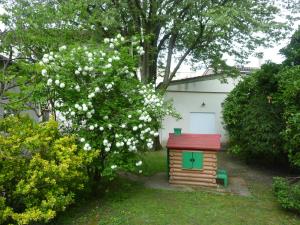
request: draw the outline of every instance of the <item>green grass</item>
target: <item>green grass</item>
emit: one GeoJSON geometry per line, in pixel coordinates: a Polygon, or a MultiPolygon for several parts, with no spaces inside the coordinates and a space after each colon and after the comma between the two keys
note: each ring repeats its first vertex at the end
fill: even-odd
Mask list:
{"type": "MultiPolygon", "coordinates": [[[[250,186],[253,197],[244,197],[227,194],[212,193],[203,191],[187,192],[155,190],[145,188],[141,184],[122,179],[117,179],[110,185],[104,193],[98,193],[99,197],[94,197],[78,203],[57,217],[56,221],[53,221],[52,225],[140,225],[144,224],[159,225],[246,225],[293,225],[300,224],[300,220],[298,216],[282,210],[275,200],[271,191],[271,187],[265,185],[260,182],[251,181],[250,186]]],[[[165,170],[165,153],[159,152],[154,153],[152,152],[145,157],[146,162],[143,167],[147,175],[157,172],[165,170]]]]}
{"type": "Polygon", "coordinates": [[[143,162],[142,168],[144,177],[145,176],[150,176],[155,174],[156,173],[164,171],[167,171],[167,161],[166,157],[167,157],[166,151],[154,151],[152,152],[148,152],[142,156],[143,162]]]}

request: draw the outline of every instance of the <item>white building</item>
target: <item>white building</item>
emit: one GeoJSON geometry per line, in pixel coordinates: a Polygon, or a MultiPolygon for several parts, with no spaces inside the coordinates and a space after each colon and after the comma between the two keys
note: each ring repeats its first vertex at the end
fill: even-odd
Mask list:
{"type": "Polygon", "coordinates": [[[245,74],[249,74],[252,69],[250,68],[246,68],[240,72],[244,74],[238,78],[228,78],[226,83],[220,82],[220,75],[215,75],[208,71],[207,71],[201,76],[172,81],[167,89],[165,97],[166,100],[172,100],[176,111],[179,112],[182,118],[181,120],[177,120],[171,117],[166,117],[162,122],[162,128],[160,131],[160,140],[163,146],[165,147],[169,134],[174,132],[174,128],[182,128],[182,133],[212,134],[217,133],[222,135],[221,140],[223,144],[227,142],[227,137],[226,132],[223,126],[222,113],[222,106],[225,99],[228,94],[242,78],[245,74]]]}

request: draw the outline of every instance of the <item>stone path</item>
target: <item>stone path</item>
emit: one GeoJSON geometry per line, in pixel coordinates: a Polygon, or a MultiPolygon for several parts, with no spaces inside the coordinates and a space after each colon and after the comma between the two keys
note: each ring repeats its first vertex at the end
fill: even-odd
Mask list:
{"type": "Polygon", "coordinates": [[[131,180],[136,181],[143,183],[145,187],[155,189],[167,190],[184,191],[192,191],[203,190],[211,192],[229,193],[247,197],[252,195],[250,191],[249,192],[248,186],[250,181],[257,181],[266,185],[271,186],[272,182],[272,177],[275,176],[282,175],[279,171],[269,170],[265,168],[260,168],[253,166],[246,165],[245,163],[229,155],[225,152],[218,152],[218,168],[227,170],[229,177],[228,187],[226,188],[220,185],[217,189],[207,188],[200,188],[198,187],[170,185],[168,181],[166,172],[161,172],[149,177],[138,176],[133,174],[127,173],[122,173],[121,176],[131,180]]]}
{"type": "Polygon", "coordinates": [[[229,189],[226,191],[242,196],[251,196],[251,194],[249,190],[246,182],[243,178],[239,177],[229,177],[229,184],[227,189],[229,189]]]}
{"type": "Polygon", "coordinates": [[[251,194],[243,178],[237,177],[230,177],[229,180],[229,184],[227,188],[223,188],[222,185],[215,189],[208,188],[194,187],[182,185],[173,185],[169,184],[166,173],[158,173],[152,176],[148,177],[138,176],[134,174],[128,173],[120,173],[121,176],[130,180],[139,182],[143,183],[145,187],[153,189],[167,190],[182,191],[195,191],[199,190],[212,192],[229,193],[235,194],[243,196],[251,196],[251,194]]]}

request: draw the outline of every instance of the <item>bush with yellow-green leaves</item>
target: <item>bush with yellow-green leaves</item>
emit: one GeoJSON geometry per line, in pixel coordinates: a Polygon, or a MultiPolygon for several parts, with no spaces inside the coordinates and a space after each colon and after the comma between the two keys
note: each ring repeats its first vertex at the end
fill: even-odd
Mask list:
{"type": "Polygon", "coordinates": [[[77,146],[75,137],[71,136],[62,136],[58,129],[58,124],[54,121],[38,124],[26,117],[10,116],[0,121],[0,220],[0,224],[4,223],[13,224],[28,224],[34,222],[46,222],[55,217],[56,213],[63,210],[74,201],[75,194],[84,188],[88,180],[88,174],[87,167],[93,158],[97,157],[98,151],[88,152],[83,150],[77,146]]]}

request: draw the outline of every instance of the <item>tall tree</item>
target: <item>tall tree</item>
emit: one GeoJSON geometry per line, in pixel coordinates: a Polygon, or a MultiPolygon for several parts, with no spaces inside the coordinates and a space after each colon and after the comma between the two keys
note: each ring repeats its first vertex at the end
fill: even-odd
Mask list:
{"type": "Polygon", "coordinates": [[[286,58],[286,60],[284,62],[285,65],[290,66],[300,65],[300,26],[299,26],[297,31],[292,35],[290,42],[286,47],[280,50],[281,54],[283,54],[286,58]]]}
{"type": "MultiPolygon", "coordinates": [[[[1,16],[1,22],[6,26],[0,35],[0,50],[7,58],[2,69],[0,91],[2,97],[9,88],[15,86],[16,73],[9,73],[7,69],[10,63],[24,60],[33,62],[41,59],[44,53],[56,49],[63,44],[85,43],[97,43],[105,37],[114,37],[118,32],[127,37],[138,36],[133,42],[139,41],[144,49],[144,54],[140,58],[140,80],[145,83],[156,83],[159,76],[163,78],[162,90],[166,88],[176,74],[183,62],[207,64],[216,70],[221,69],[229,73],[230,69],[223,59],[224,54],[234,56],[238,62],[243,61],[258,46],[267,46],[285,36],[289,24],[279,22],[275,19],[280,13],[280,8],[286,8],[290,10],[297,9],[297,1],[278,0],[180,0],[47,0],[3,0],[2,5],[6,13],[1,16]]],[[[27,70],[20,79],[22,85],[32,83],[31,76],[27,70]]],[[[288,21],[293,21],[290,13],[288,21]]]]}
{"type": "Polygon", "coordinates": [[[4,5],[7,12],[4,22],[7,27],[6,35],[2,36],[2,44],[6,47],[19,45],[20,50],[30,56],[40,57],[41,50],[55,46],[59,43],[78,41],[84,42],[95,41],[104,36],[112,36],[119,32],[125,36],[139,35],[141,43],[144,48],[145,54],[140,58],[141,74],[141,80],[145,83],[155,83],[158,75],[163,76],[164,87],[169,84],[184,61],[207,63],[216,68],[226,65],[222,59],[224,53],[235,56],[237,60],[244,60],[258,45],[270,45],[271,41],[276,41],[284,35],[283,29],[288,28],[285,24],[278,22],[275,17],[280,14],[279,5],[283,8],[295,9],[297,1],[241,0],[232,1],[228,0],[147,0],[71,0],[64,1],[55,0],[5,0],[4,5]]]}

